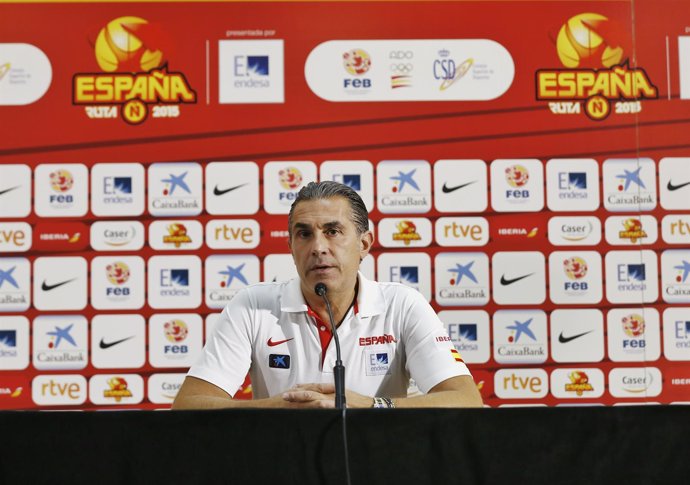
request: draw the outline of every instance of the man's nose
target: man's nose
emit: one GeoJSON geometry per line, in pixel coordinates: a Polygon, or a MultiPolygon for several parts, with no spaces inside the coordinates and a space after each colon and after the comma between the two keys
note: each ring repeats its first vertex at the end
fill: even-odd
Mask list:
{"type": "Polygon", "coordinates": [[[322,233],[317,233],[313,239],[312,248],[312,253],[316,255],[319,254],[325,254],[328,250],[327,238],[322,233]]]}

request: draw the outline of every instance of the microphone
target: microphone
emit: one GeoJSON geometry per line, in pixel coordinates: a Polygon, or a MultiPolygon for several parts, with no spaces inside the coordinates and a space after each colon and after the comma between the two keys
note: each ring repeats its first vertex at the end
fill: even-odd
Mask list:
{"type": "Polygon", "coordinates": [[[324,283],[320,282],[315,285],[315,293],[323,298],[326,304],[327,310],[336,347],[336,361],[333,369],[334,373],[335,395],[335,407],[338,409],[345,409],[346,402],[345,393],[345,369],[342,363],[341,356],[341,352],[339,340],[331,309],[330,303],[326,295],[327,291],[327,287],[324,283]]]}

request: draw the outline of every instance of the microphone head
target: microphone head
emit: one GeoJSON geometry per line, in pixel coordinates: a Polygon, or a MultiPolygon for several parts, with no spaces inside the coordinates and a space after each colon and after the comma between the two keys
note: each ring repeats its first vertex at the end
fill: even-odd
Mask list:
{"type": "Polygon", "coordinates": [[[323,296],[325,295],[327,291],[327,287],[324,283],[320,282],[315,285],[315,293],[319,296],[323,296]]]}

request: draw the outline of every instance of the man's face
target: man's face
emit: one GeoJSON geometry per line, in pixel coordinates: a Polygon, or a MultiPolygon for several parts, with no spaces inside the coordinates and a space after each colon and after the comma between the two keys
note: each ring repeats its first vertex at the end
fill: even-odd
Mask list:
{"type": "Polygon", "coordinates": [[[339,293],[347,294],[354,289],[360,262],[368,253],[374,238],[369,231],[360,235],[352,221],[352,213],[348,200],[342,197],[333,198],[312,200],[300,202],[294,209],[289,246],[300,278],[303,293],[313,295],[315,285],[320,282],[326,284],[330,295],[339,293]]]}

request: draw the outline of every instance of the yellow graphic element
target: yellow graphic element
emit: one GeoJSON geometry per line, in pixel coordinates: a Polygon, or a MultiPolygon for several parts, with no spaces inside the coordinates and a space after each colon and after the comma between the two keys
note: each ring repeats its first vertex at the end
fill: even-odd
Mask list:
{"type": "Polygon", "coordinates": [[[452,79],[445,79],[440,86],[439,90],[443,91],[447,89],[462,78],[468,73],[474,62],[472,58],[468,58],[470,59],[465,60],[461,65],[456,68],[455,75],[452,79]]]}
{"type": "Polygon", "coordinates": [[[0,81],[2,80],[9,71],[11,67],[10,63],[9,62],[1,65],[0,66],[0,81]]]}
{"type": "Polygon", "coordinates": [[[483,389],[484,385],[484,381],[482,380],[477,382],[476,381],[476,386],[479,392],[480,391],[483,389]]]}
{"type": "Polygon", "coordinates": [[[18,397],[22,394],[23,388],[23,387],[18,387],[11,393],[10,397],[12,398],[16,398],[18,397]]]}
{"type": "Polygon", "coordinates": [[[288,167],[284,169],[279,171],[279,180],[283,188],[290,190],[297,189],[301,184],[303,179],[301,172],[296,168],[292,167],[288,167]]]}
{"type": "Polygon", "coordinates": [[[189,332],[188,328],[185,322],[179,319],[174,319],[169,321],[164,324],[164,334],[168,341],[175,343],[183,341],[187,336],[189,332]]]}
{"type": "Polygon", "coordinates": [[[147,20],[132,16],[124,16],[111,21],[99,32],[94,47],[96,59],[100,68],[107,73],[117,71],[121,64],[138,66],[138,70],[147,71],[160,66],[163,60],[163,53],[159,50],[152,50],[146,46],[140,37],[134,34],[144,25],[148,24],[147,20]]]}
{"type": "Polygon", "coordinates": [[[412,221],[404,220],[399,222],[396,226],[399,232],[392,235],[392,239],[395,241],[404,241],[404,245],[409,245],[411,241],[416,241],[421,240],[421,236],[416,232],[416,226],[412,221]]]}
{"type": "Polygon", "coordinates": [[[128,388],[128,383],[124,378],[120,377],[113,377],[107,381],[108,386],[109,384],[110,389],[104,391],[104,397],[109,398],[114,398],[116,402],[120,402],[124,398],[132,397],[133,396],[132,392],[128,388]]]}
{"type": "Polygon", "coordinates": [[[619,231],[619,237],[622,239],[630,239],[631,243],[636,243],[640,239],[645,238],[648,236],[646,232],[642,227],[641,220],[636,218],[629,218],[622,222],[624,227],[624,231],[619,231]]]}
{"type": "Polygon", "coordinates": [[[539,230],[538,227],[535,227],[530,230],[530,231],[526,236],[527,238],[531,238],[535,237],[538,233],[539,230]]]}
{"type": "Polygon", "coordinates": [[[177,249],[184,243],[191,243],[192,239],[187,235],[187,229],[183,224],[179,223],[174,223],[167,226],[168,233],[170,234],[163,237],[163,242],[166,243],[173,244],[177,249]]]}
{"type": "Polygon", "coordinates": [[[589,383],[589,379],[587,375],[584,371],[572,371],[568,376],[571,382],[565,385],[565,390],[569,392],[575,392],[578,396],[582,396],[585,391],[590,392],[594,390],[593,386],[589,383]]]}
{"type": "Polygon", "coordinates": [[[79,241],[81,236],[81,233],[77,232],[72,235],[68,241],[70,243],[75,243],[79,241]]]}
{"type": "Polygon", "coordinates": [[[570,18],[561,28],[558,34],[556,45],[559,58],[566,68],[581,68],[583,63],[596,66],[609,67],[619,64],[623,57],[623,47],[608,45],[607,40],[601,35],[609,21],[608,17],[595,13],[583,13],[570,18]]]}

